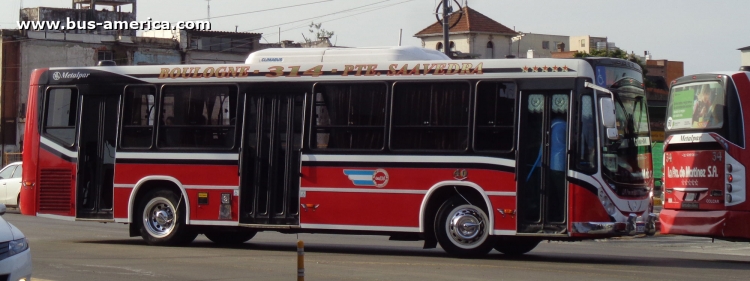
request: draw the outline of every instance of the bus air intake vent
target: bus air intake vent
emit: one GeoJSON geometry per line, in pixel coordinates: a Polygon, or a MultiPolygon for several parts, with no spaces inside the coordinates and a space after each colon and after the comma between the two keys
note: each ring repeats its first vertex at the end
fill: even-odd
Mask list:
{"type": "Polygon", "coordinates": [[[71,194],[72,174],[71,170],[53,169],[42,169],[39,184],[39,205],[41,211],[69,211],[71,207],[71,194]]]}

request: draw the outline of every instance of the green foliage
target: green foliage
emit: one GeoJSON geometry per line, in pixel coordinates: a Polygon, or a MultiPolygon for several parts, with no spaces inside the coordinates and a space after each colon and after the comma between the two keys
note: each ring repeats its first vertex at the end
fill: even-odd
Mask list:
{"type": "Polygon", "coordinates": [[[322,27],[322,23],[317,24],[313,22],[310,23],[308,31],[312,35],[311,38],[304,37],[305,41],[309,43],[315,40],[327,39],[331,38],[334,34],[334,32],[333,31],[329,31],[323,28],[322,27]]]}
{"type": "Polygon", "coordinates": [[[647,70],[645,66],[645,62],[643,62],[637,57],[633,55],[628,54],[628,52],[618,48],[612,51],[604,50],[600,50],[594,49],[590,50],[590,53],[585,53],[578,51],[574,55],[575,58],[598,57],[606,57],[617,58],[627,60],[636,63],[641,67],[643,74],[643,78],[646,84],[652,84],[646,81],[647,70]]]}

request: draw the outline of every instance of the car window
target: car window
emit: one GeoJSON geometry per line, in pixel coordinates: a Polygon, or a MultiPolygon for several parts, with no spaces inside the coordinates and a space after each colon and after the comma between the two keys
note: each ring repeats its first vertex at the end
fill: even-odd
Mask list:
{"type": "Polygon", "coordinates": [[[21,178],[22,176],[22,170],[23,170],[21,165],[16,165],[17,167],[14,173],[13,174],[12,178],[21,178]]]}
{"type": "Polygon", "coordinates": [[[11,178],[11,176],[16,168],[16,165],[11,165],[13,166],[8,166],[0,172],[0,179],[7,179],[11,178]]]}

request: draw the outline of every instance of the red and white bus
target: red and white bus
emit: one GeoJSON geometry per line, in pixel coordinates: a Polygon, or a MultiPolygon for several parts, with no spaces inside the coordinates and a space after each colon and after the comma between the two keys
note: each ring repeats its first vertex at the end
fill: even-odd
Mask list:
{"type": "Polygon", "coordinates": [[[214,65],[114,66],[36,69],[32,76],[24,143],[22,214],[71,220],[129,223],[131,236],[142,236],[150,245],[185,245],[202,233],[216,243],[243,243],[258,232],[370,234],[390,235],[392,239],[425,240],[425,248],[440,246],[456,256],[481,255],[494,248],[508,254],[523,254],[533,249],[541,240],[578,240],[654,232],[655,217],[650,213],[650,142],[641,140],[632,113],[639,100],[645,114],[640,67],[619,59],[561,59],[451,60],[437,52],[413,47],[352,49],[270,49],[252,53],[245,64],[214,65]]]}
{"type": "Polygon", "coordinates": [[[737,72],[710,73],[685,76],[677,79],[672,83],[667,111],[666,138],[664,145],[664,205],[660,215],[661,233],[703,236],[729,240],[750,240],[750,204],[747,200],[747,191],[745,167],[750,163],[750,153],[746,148],[746,133],[750,117],[744,114],[744,109],[750,108],[750,72],[737,72]]]}

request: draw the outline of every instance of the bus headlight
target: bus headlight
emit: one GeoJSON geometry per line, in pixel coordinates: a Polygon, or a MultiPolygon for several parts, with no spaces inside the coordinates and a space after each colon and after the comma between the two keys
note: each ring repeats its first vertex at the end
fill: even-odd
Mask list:
{"type": "Polygon", "coordinates": [[[599,190],[598,195],[598,197],[603,207],[604,207],[606,212],[611,216],[612,216],[616,213],[616,209],[613,202],[611,200],[608,196],[604,191],[605,190],[599,190]]]}

